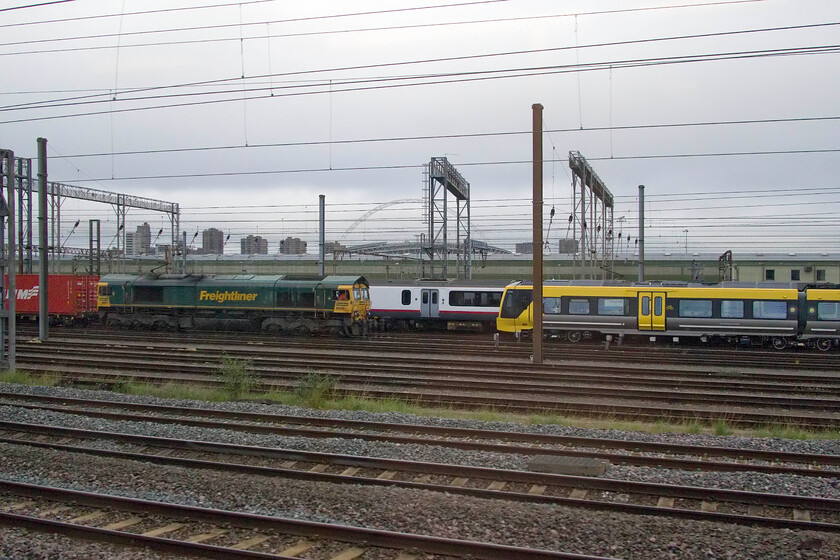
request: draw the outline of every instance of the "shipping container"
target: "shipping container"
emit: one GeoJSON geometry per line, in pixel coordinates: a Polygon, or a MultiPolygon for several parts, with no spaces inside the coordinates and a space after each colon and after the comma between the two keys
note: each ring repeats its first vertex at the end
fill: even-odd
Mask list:
{"type": "MultiPolygon", "coordinates": [[[[67,322],[91,318],[97,314],[97,302],[98,276],[86,275],[48,275],[48,311],[51,318],[67,322]]],[[[37,318],[40,308],[40,297],[41,293],[39,274],[15,274],[16,314],[20,317],[37,318]]],[[[8,275],[4,280],[8,288],[8,275]]]]}

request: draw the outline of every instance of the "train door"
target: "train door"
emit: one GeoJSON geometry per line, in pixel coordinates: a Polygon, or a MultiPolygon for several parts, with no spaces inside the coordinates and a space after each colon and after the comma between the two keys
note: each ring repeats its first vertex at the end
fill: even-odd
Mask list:
{"type": "Polygon", "coordinates": [[[665,306],[666,294],[663,292],[638,292],[638,329],[645,331],[663,331],[666,329],[665,316],[665,306]]]}
{"type": "Polygon", "coordinates": [[[421,294],[421,317],[426,318],[435,318],[439,317],[439,290],[435,289],[422,289],[421,294]]]}

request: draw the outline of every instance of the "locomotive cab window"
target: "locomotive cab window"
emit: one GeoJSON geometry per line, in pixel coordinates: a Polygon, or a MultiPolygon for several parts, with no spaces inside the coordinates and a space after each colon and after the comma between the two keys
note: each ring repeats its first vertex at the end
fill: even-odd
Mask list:
{"type": "Polygon", "coordinates": [[[354,300],[358,300],[361,299],[361,292],[359,288],[358,287],[354,287],[353,292],[353,298],[354,300]]]}
{"type": "Polygon", "coordinates": [[[411,301],[411,294],[410,290],[405,289],[407,290],[402,290],[401,295],[401,301],[402,305],[410,305],[411,301]]]}
{"type": "Polygon", "coordinates": [[[679,301],[679,317],[692,318],[712,318],[712,300],[700,300],[684,299],[679,301]]]}
{"type": "Polygon", "coordinates": [[[101,285],[98,289],[98,295],[101,296],[113,296],[114,292],[112,287],[107,285],[101,285]]]}
{"type": "Polygon", "coordinates": [[[819,302],[817,305],[817,316],[818,320],[840,320],[840,303],[834,302],[819,302]]]}
{"type": "Polygon", "coordinates": [[[753,301],[753,318],[758,319],[787,319],[787,303],[783,301],[753,301]]]}
{"type": "Polygon", "coordinates": [[[334,298],[335,300],[344,301],[349,300],[349,291],[347,290],[335,290],[334,293],[334,298]]]}

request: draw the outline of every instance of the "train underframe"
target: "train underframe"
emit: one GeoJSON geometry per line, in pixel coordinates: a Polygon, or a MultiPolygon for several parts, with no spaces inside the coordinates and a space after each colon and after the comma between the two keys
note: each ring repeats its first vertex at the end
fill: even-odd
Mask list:
{"type": "MultiPolygon", "coordinates": [[[[575,343],[585,340],[602,341],[619,344],[626,340],[647,340],[671,342],[679,342],[683,340],[689,340],[712,346],[725,345],[748,347],[771,347],[777,350],[782,350],[794,348],[811,348],[826,352],[840,345],[840,339],[833,337],[822,337],[810,335],[800,336],[748,335],[726,335],[714,334],[658,331],[606,332],[594,330],[568,330],[546,329],[544,333],[544,338],[558,341],[575,343]]],[[[531,336],[532,330],[523,330],[519,336],[531,336]]],[[[503,333],[507,337],[517,338],[517,334],[503,333]]]]}
{"type": "Polygon", "coordinates": [[[361,336],[367,334],[367,322],[363,320],[354,320],[346,315],[317,312],[291,312],[283,315],[269,314],[221,313],[164,313],[154,310],[134,310],[125,312],[101,311],[102,322],[107,328],[130,329],[143,329],[165,331],[198,330],[259,332],[308,336],[320,335],[361,336]]]}

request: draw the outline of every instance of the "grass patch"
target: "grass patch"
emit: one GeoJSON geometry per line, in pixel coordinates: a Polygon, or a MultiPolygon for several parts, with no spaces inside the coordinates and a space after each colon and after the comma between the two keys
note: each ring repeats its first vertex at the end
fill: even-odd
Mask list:
{"type": "Polygon", "coordinates": [[[226,355],[222,355],[222,362],[217,375],[223,380],[226,393],[234,400],[243,398],[249,394],[251,389],[255,383],[255,377],[252,370],[252,363],[247,360],[232,358],[226,355]]]}
{"type": "Polygon", "coordinates": [[[113,390],[124,394],[183,400],[193,400],[215,402],[224,402],[230,400],[229,394],[225,391],[217,389],[188,385],[172,383],[168,383],[157,385],[153,384],[124,382],[115,385],[113,390]]]}
{"type": "Polygon", "coordinates": [[[62,378],[59,374],[52,372],[37,374],[19,370],[11,371],[7,370],[0,373],[0,382],[14,384],[50,387],[58,385],[62,378]]]}
{"type": "Polygon", "coordinates": [[[318,373],[310,373],[303,378],[297,385],[294,393],[303,405],[314,408],[324,408],[327,403],[335,401],[338,397],[337,386],[338,380],[331,376],[318,373]]]}

